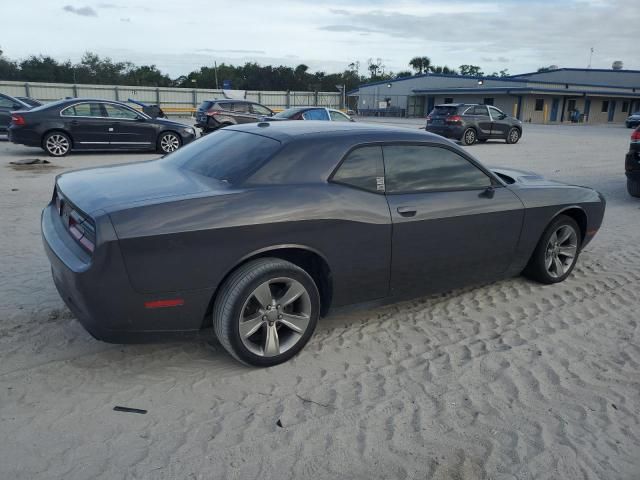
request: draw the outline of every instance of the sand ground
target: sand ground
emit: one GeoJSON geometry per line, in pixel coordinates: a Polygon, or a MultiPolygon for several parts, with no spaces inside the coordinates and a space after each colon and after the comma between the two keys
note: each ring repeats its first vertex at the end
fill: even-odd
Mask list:
{"type": "Polygon", "coordinates": [[[146,154],[86,154],[57,159],[48,167],[15,169],[8,162],[20,158],[45,158],[41,151],[0,143],[0,479],[249,479],[254,478],[339,479],[640,479],[640,201],[626,195],[623,164],[630,131],[620,127],[526,125],[523,141],[511,146],[496,141],[467,148],[487,165],[507,165],[537,171],[551,178],[593,187],[604,193],[608,202],[603,228],[582,255],[572,277],[558,286],[542,286],[522,278],[322,320],[309,345],[290,363],[266,370],[249,369],[233,361],[207,332],[189,341],[148,345],[112,345],[93,340],[65,308],[54,289],[39,235],[39,212],[51,196],[54,175],[69,169],[154,157],[146,154]],[[112,411],[115,405],[147,409],[146,415],[112,411]]]}

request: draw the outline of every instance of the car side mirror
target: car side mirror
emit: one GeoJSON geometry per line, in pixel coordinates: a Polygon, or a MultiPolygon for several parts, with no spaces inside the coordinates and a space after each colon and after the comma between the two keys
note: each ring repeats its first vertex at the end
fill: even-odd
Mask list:
{"type": "Polygon", "coordinates": [[[147,120],[143,117],[136,117],[135,121],[141,122],[147,120]]]}
{"type": "Polygon", "coordinates": [[[13,110],[20,110],[24,108],[24,106],[18,104],[14,104],[12,107],[13,110]]]}
{"type": "Polygon", "coordinates": [[[503,120],[508,117],[507,116],[506,114],[502,114],[499,118],[501,120],[503,120]]]}

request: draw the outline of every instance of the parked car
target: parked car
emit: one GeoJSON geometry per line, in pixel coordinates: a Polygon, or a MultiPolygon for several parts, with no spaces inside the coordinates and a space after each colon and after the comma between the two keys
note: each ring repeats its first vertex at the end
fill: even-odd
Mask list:
{"type": "Polygon", "coordinates": [[[202,129],[204,134],[227,126],[240,124],[257,122],[263,117],[271,117],[274,113],[272,110],[265,106],[258,103],[242,100],[223,99],[221,100],[206,100],[199,105],[196,111],[196,127],[202,129]]]}
{"type": "Polygon", "coordinates": [[[638,126],[632,134],[629,152],[626,154],[625,163],[625,171],[627,179],[627,189],[629,194],[634,197],[640,197],[640,126],[638,126]]]}
{"type": "Polygon", "coordinates": [[[11,122],[11,111],[27,110],[32,107],[19,99],[5,94],[0,94],[0,133],[6,133],[7,130],[11,122]]]}
{"type": "Polygon", "coordinates": [[[441,137],[416,130],[343,122],[263,122],[224,128],[158,160],[74,171],[57,176],[51,202],[42,212],[42,235],[57,289],[73,313],[96,338],[114,342],[146,340],[170,332],[196,331],[211,324],[222,345],[237,359],[250,365],[267,366],[284,362],[301,350],[312,334],[320,316],[352,304],[390,302],[525,273],[529,277],[547,284],[563,281],[570,274],[581,251],[599,230],[605,209],[604,197],[590,188],[560,184],[530,173],[505,168],[489,170],[462,148],[441,137]]]}
{"type": "Polygon", "coordinates": [[[634,128],[639,126],[640,124],[640,112],[636,112],[632,114],[625,120],[625,124],[627,128],[634,128]]]}
{"type": "Polygon", "coordinates": [[[16,98],[20,100],[28,105],[32,107],[35,107],[43,105],[43,103],[36,99],[30,97],[18,96],[14,98],[16,98]]]}
{"type": "Polygon", "coordinates": [[[426,119],[426,131],[460,141],[466,145],[471,145],[477,142],[484,142],[490,139],[503,139],[510,144],[517,143],[522,136],[522,122],[507,115],[495,107],[486,105],[470,104],[444,104],[435,106],[426,119]]]}
{"type": "Polygon", "coordinates": [[[169,153],[190,142],[196,138],[196,131],[191,127],[181,123],[159,118],[153,118],[120,102],[90,99],[81,99],[75,98],[57,101],[26,111],[14,112],[8,134],[12,142],[29,146],[40,147],[51,156],[64,156],[72,150],[156,150],[161,153],[169,153]]]}
{"type": "Polygon", "coordinates": [[[292,107],[276,114],[270,120],[315,120],[332,121],[353,122],[354,120],[347,115],[339,110],[322,107],[292,107]]]}

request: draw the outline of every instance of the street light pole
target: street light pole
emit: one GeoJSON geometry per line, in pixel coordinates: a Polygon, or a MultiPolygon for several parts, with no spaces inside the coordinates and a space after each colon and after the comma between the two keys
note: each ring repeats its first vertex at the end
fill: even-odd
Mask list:
{"type": "Polygon", "coordinates": [[[216,89],[219,89],[218,77],[217,70],[217,63],[214,59],[214,73],[215,77],[216,89]]]}

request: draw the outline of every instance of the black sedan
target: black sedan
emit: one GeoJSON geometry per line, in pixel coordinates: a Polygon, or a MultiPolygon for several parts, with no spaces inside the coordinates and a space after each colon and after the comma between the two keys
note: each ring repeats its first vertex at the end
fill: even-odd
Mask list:
{"type": "Polygon", "coordinates": [[[582,249],[591,241],[602,223],[605,199],[592,189],[545,180],[535,174],[507,169],[488,169],[457,145],[439,136],[403,128],[312,121],[262,123],[225,127],[159,160],[71,172],[57,177],[51,203],[42,212],[42,232],[56,287],[71,310],[95,337],[109,341],[146,340],[153,336],[173,332],[196,331],[212,325],[221,344],[237,359],[250,365],[267,366],[284,362],[301,350],[311,336],[320,317],[347,305],[390,302],[525,273],[529,277],[549,285],[564,280],[571,272],[582,249]]]}
{"type": "Polygon", "coordinates": [[[13,112],[8,133],[10,139],[13,143],[43,148],[49,155],[57,157],[66,155],[72,150],[156,150],[161,153],[170,153],[195,139],[196,135],[194,128],[180,123],[160,118],[153,118],[120,102],[77,98],[57,101],[26,111],[13,112]]]}

